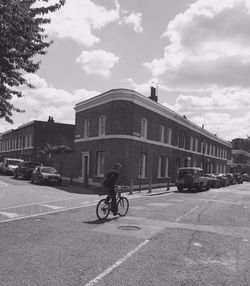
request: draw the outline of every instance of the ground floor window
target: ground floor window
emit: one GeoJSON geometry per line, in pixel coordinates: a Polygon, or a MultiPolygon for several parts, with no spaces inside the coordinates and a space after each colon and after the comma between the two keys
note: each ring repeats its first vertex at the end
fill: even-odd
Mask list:
{"type": "Polygon", "coordinates": [[[158,156],[158,169],[157,176],[158,178],[162,178],[166,177],[165,178],[169,176],[169,157],[158,156]]]}
{"type": "Polygon", "coordinates": [[[165,177],[169,177],[169,157],[164,158],[166,159],[165,164],[165,177]]]}
{"type": "Polygon", "coordinates": [[[139,162],[139,177],[141,178],[145,178],[146,176],[146,171],[147,159],[147,155],[143,153],[143,154],[140,155],[139,162]]]}
{"type": "Polygon", "coordinates": [[[97,176],[104,176],[104,168],[105,156],[105,152],[104,152],[100,151],[102,152],[97,152],[97,176]]]}

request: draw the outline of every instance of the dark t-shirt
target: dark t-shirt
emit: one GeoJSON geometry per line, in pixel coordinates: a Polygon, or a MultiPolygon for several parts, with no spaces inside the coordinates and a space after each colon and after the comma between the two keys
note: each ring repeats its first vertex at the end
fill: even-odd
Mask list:
{"type": "Polygon", "coordinates": [[[112,170],[108,172],[105,178],[104,182],[104,186],[109,188],[113,188],[114,187],[117,180],[119,176],[119,175],[118,171],[114,170],[112,170]]]}

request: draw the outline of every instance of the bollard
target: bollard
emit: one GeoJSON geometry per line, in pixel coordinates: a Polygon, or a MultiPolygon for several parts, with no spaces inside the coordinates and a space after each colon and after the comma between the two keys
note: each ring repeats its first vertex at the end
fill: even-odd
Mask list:
{"type": "Polygon", "coordinates": [[[133,195],[133,181],[132,178],[130,182],[129,195],[133,195]]]}
{"type": "Polygon", "coordinates": [[[167,190],[170,190],[170,179],[167,179],[167,190]]]}
{"type": "Polygon", "coordinates": [[[148,193],[151,193],[152,191],[152,177],[149,177],[149,189],[148,193]]]}

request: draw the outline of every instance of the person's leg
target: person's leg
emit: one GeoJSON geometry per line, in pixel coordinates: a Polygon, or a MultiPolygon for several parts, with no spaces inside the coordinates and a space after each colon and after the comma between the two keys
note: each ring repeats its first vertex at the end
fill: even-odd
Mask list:
{"type": "Polygon", "coordinates": [[[117,213],[116,198],[116,193],[114,189],[112,189],[110,193],[111,199],[111,210],[113,213],[117,213]]]}

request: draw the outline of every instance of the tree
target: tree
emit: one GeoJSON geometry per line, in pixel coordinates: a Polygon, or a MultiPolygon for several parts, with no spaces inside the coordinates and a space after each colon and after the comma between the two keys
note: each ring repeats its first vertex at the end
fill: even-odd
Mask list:
{"type": "Polygon", "coordinates": [[[52,43],[52,41],[48,41],[47,36],[45,33],[45,25],[50,23],[50,18],[46,17],[49,13],[52,13],[59,9],[64,5],[66,0],[56,0],[53,5],[47,3],[51,0],[0,0],[0,118],[4,118],[8,122],[13,123],[12,117],[13,111],[20,112],[24,112],[11,103],[12,96],[22,97],[23,93],[17,87],[23,86],[34,87],[28,83],[24,76],[25,73],[34,73],[39,69],[40,61],[35,61],[34,56],[46,54],[48,48],[52,43]]]}

